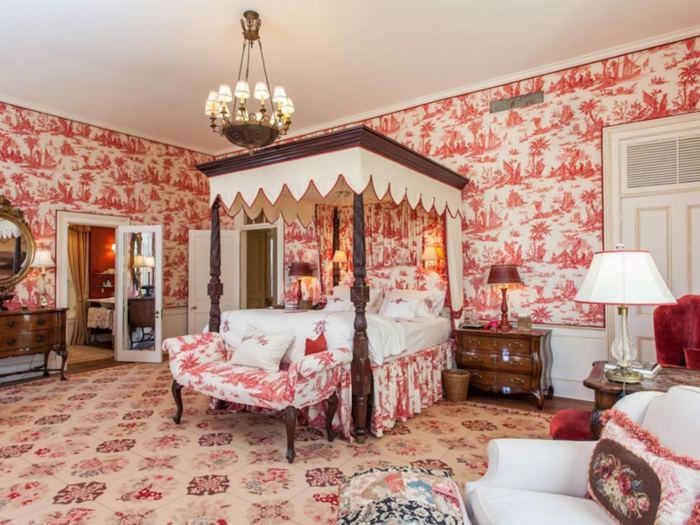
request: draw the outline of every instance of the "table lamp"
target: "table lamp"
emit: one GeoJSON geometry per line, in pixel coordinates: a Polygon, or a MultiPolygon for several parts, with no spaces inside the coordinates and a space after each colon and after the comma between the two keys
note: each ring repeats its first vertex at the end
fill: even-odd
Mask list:
{"type": "Polygon", "coordinates": [[[134,255],[133,262],[133,268],[139,268],[138,283],[137,281],[138,291],[137,298],[143,298],[143,289],[144,287],[141,282],[143,269],[147,267],[146,262],[146,258],[144,255],[138,254],[134,255]]]}
{"type": "Polygon", "coordinates": [[[311,264],[307,262],[292,262],[290,266],[289,276],[296,277],[298,282],[297,297],[297,304],[301,305],[302,297],[302,279],[305,277],[309,277],[313,276],[313,270],[311,264]]]}
{"type": "Polygon", "coordinates": [[[333,287],[339,284],[341,273],[341,264],[347,264],[348,261],[346,252],[342,250],[335,250],[332,260],[333,280],[333,287]]]}
{"type": "Polygon", "coordinates": [[[514,265],[507,264],[503,265],[495,265],[491,266],[486,284],[501,286],[502,297],[500,330],[504,331],[508,331],[512,328],[507,317],[508,308],[507,299],[508,284],[523,284],[519,275],[518,268],[514,265]]]}
{"type": "Polygon", "coordinates": [[[433,269],[436,267],[439,259],[437,248],[436,246],[426,246],[422,255],[421,258],[424,264],[424,268],[428,268],[432,262],[433,269]]]}
{"type": "Polygon", "coordinates": [[[40,268],[41,272],[40,308],[44,308],[48,307],[48,302],[46,298],[46,290],[45,286],[46,268],[56,266],[52,259],[50,250],[40,249],[36,251],[35,256],[31,266],[40,268]]]}
{"type": "Polygon", "coordinates": [[[631,369],[631,362],[637,357],[637,350],[629,335],[628,326],[628,306],[646,306],[677,303],[675,299],[664,282],[651,256],[648,251],[625,250],[623,245],[618,245],[615,250],[599,252],[595,254],[585,278],[575,298],[575,302],[609,305],[616,305],[620,319],[620,330],[615,335],[611,348],[611,354],[617,362],[617,368],[606,371],[605,375],[609,381],[631,383],[640,383],[644,377],[631,369]]]}

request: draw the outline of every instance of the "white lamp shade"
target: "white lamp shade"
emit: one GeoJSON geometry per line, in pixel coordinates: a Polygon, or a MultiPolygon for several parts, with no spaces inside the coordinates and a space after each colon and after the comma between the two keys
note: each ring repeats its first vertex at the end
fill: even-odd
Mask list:
{"type": "Polygon", "coordinates": [[[144,266],[150,268],[154,268],[155,266],[155,257],[153,256],[145,256],[144,259],[144,266]]]}
{"type": "Polygon", "coordinates": [[[269,90],[267,86],[264,82],[257,82],[255,88],[254,97],[262,102],[265,100],[270,98],[270,94],[269,90]]]}
{"type": "Polygon", "coordinates": [[[36,251],[32,267],[54,267],[55,265],[52,259],[50,250],[41,249],[36,251]]]}
{"type": "Polygon", "coordinates": [[[644,305],[675,304],[676,300],[666,285],[648,251],[620,250],[595,253],[587,274],[575,298],[575,302],[615,305],[644,305]]]}
{"type": "Polygon", "coordinates": [[[332,262],[335,263],[346,263],[348,262],[346,253],[342,250],[336,250],[333,257],[332,262]]]}
{"type": "Polygon", "coordinates": [[[236,87],[234,91],[234,95],[239,98],[244,100],[250,97],[250,89],[246,81],[237,81],[236,87]]]}
{"type": "Polygon", "coordinates": [[[217,99],[221,102],[225,103],[229,102],[233,100],[233,94],[232,96],[230,85],[222,84],[219,89],[218,96],[217,94],[217,99]]]}
{"type": "Polygon", "coordinates": [[[286,101],[287,95],[286,97],[286,92],[284,88],[280,86],[276,86],[274,89],[273,100],[274,103],[283,103],[286,101]]]}
{"type": "Polygon", "coordinates": [[[136,267],[144,267],[146,266],[145,259],[143,255],[135,255],[134,258],[133,266],[136,267]]]}
{"type": "Polygon", "coordinates": [[[295,108],[292,99],[288,96],[283,103],[282,110],[283,114],[288,117],[295,112],[295,108]]]}
{"type": "Polygon", "coordinates": [[[438,254],[435,246],[426,246],[422,255],[421,260],[424,261],[437,261],[438,259],[438,254]]]}

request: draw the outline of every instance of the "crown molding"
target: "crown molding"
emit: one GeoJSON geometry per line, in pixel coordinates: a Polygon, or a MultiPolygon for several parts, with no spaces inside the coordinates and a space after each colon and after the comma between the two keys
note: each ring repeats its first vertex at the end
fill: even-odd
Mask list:
{"type": "Polygon", "coordinates": [[[44,105],[28,101],[14,97],[0,94],[0,102],[38,112],[88,125],[110,131],[116,132],[162,144],[194,152],[213,156],[214,152],[194,145],[183,143],[159,136],[145,133],[140,131],[83,116],[49,107],[44,105]]]}
{"type": "MultiPolygon", "coordinates": [[[[408,100],[391,105],[316,125],[303,128],[287,134],[284,138],[295,138],[305,135],[341,126],[359,123],[363,121],[445,99],[493,88],[534,77],[541,76],[572,68],[631,53],[700,36],[700,26],[695,26],[684,29],[613,47],[557,62],[525,70],[515,73],[408,100]]],[[[213,155],[218,156],[238,152],[242,149],[229,147],[215,151],[213,155]]]]}
{"type": "MultiPolygon", "coordinates": [[[[557,62],[551,63],[511,74],[407,100],[390,105],[296,130],[284,137],[294,138],[341,126],[359,123],[363,121],[445,99],[493,88],[534,77],[540,76],[618,56],[700,36],[700,25],[656,36],[613,47],[557,62]]],[[[187,150],[212,156],[220,156],[242,151],[242,149],[229,147],[218,149],[209,149],[172,140],[165,137],[144,133],[140,131],[60,110],[36,103],[0,94],[0,101],[13,105],[86,124],[104,129],[187,150]]]]}

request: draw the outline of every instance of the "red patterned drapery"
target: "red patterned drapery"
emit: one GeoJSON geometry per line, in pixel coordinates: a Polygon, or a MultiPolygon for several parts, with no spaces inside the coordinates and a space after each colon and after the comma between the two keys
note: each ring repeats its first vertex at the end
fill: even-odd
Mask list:
{"type": "MultiPolygon", "coordinates": [[[[398,266],[422,266],[421,256],[426,245],[445,246],[445,238],[444,217],[432,212],[428,213],[420,206],[413,210],[404,200],[399,206],[391,202],[365,205],[366,249],[367,267],[398,266]]],[[[321,266],[320,276],[322,293],[329,294],[332,288],[332,236],[333,206],[318,205],[316,211],[316,225],[318,232],[318,243],[321,266]]],[[[340,230],[340,249],[346,252],[349,263],[341,272],[341,276],[352,269],[352,206],[339,207],[340,230]]],[[[444,272],[446,264],[441,260],[439,271],[444,272]]]]}

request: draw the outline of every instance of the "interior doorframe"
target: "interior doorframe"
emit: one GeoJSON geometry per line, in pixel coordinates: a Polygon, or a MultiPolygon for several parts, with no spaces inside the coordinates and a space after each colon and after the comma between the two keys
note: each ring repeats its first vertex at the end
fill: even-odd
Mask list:
{"type": "Polygon", "coordinates": [[[261,230],[276,229],[277,268],[276,277],[277,283],[276,298],[277,304],[281,304],[281,301],[284,294],[284,221],[281,215],[276,222],[272,223],[252,224],[244,224],[244,214],[240,213],[237,217],[236,228],[241,231],[240,250],[240,263],[239,268],[240,298],[239,303],[241,309],[247,309],[247,231],[254,230],[261,230]]]}
{"type": "Polygon", "coordinates": [[[91,226],[112,227],[116,229],[120,226],[130,225],[131,218],[124,216],[103,215],[80,212],[75,212],[59,210],[56,214],[56,233],[55,254],[54,254],[56,265],[56,308],[66,308],[68,305],[68,288],[67,284],[68,278],[69,268],[67,248],[68,242],[68,230],[70,224],[91,226]]]}
{"type": "MultiPolygon", "coordinates": [[[[656,135],[667,135],[676,131],[686,131],[695,127],[700,128],[700,116],[697,112],[680,115],[607,127],[603,129],[602,143],[603,153],[603,250],[613,250],[622,237],[622,220],[621,216],[623,192],[622,187],[623,168],[622,143],[626,140],[633,138],[639,138],[641,134],[651,139],[656,135]]],[[[614,338],[614,322],[617,316],[615,306],[606,306],[605,315],[605,322],[608,350],[611,346],[614,338]]],[[[650,192],[626,192],[623,197],[647,196],[650,192]]],[[[659,192],[660,194],[684,192],[683,188],[675,188],[659,192]]]]}

